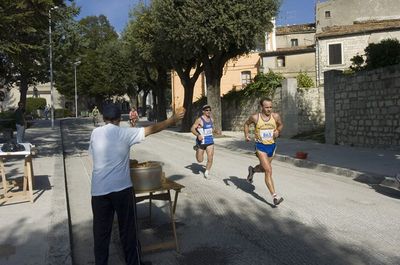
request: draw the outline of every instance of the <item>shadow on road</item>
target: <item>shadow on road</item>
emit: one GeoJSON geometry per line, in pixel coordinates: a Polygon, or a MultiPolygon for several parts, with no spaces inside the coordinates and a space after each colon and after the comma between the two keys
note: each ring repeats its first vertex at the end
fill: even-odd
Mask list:
{"type": "Polygon", "coordinates": [[[230,186],[229,182],[230,182],[236,186],[236,188],[241,190],[251,195],[258,200],[267,204],[272,208],[276,208],[276,206],[272,204],[267,201],[262,197],[255,192],[255,187],[253,184],[249,183],[245,179],[236,177],[237,176],[231,176],[228,178],[223,179],[223,183],[224,181],[225,185],[230,186]]]}
{"type": "Polygon", "coordinates": [[[192,173],[197,175],[199,174],[202,174],[205,170],[205,166],[201,164],[195,163],[193,163],[190,165],[185,166],[185,168],[189,169],[193,172],[192,173]]]}

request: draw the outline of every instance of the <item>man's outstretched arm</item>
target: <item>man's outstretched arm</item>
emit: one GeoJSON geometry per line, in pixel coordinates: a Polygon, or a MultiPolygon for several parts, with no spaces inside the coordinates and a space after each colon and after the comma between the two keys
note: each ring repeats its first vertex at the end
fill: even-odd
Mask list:
{"type": "Polygon", "coordinates": [[[177,122],[182,119],[185,113],[185,109],[182,107],[183,108],[178,108],[175,114],[168,119],[146,127],[144,128],[145,136],[147,136],[161,131],[172,125],[173,125],[177,122]]]}

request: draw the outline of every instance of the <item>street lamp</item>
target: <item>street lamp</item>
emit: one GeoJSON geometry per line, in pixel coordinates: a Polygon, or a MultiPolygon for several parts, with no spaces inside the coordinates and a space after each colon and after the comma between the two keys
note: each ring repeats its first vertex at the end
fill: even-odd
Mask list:
{"type": "Polygon", "coordinates": [[[79,117],[78,116],[78,112],[77,97],[77,76],[76,71],[77,65],[78,65],[82,62],[80,61],[76,61],[74,64],[74,72],[75,88],[75,118],[79,117]]]}
{"type": "Polygon", "coordinates": [[[51,100],[51,128],[54,129],[54,97],[53,78],[52,57],[52,39],[51,35],[52,31],[51,22],[51,11],[55,10],[59,8],[58,6],[53,6],[55,7],[50,8],[48,12],[49,22],[49,51],[50,71],[50,80],[51,100]]]}

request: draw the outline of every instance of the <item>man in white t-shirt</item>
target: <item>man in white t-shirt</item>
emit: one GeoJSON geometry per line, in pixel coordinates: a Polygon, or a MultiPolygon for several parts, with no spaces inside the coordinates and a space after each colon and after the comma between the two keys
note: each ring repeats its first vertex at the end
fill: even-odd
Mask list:
{"type": "Polygon", "coordinates": [[[121,112],[119,108],[116,104],[107,104],[103,110],[103,118],[106,125],[94,129],[91,135],[89,151],[93,161],[92,183],[91,190],[92,199],[94,246],[95,262],[96,265],[103,265],[108,264],[109,246],[114,215],[116,211],[118,219],[120,236],[121,242],[125,256],[126,264],[131,265],[137,265],[144,264],[140,259],[140,248],[137,237],[136,228],[136,208],[134,194],[130,174],[129,163],[130,147],[135,144],[141,142],[148,135],[159,132],[183,118],[185,111],[183,108],[178,110],[172,117],[164,121],[142,128],[124,128],[119,126],[121,118],[121,112]]]}

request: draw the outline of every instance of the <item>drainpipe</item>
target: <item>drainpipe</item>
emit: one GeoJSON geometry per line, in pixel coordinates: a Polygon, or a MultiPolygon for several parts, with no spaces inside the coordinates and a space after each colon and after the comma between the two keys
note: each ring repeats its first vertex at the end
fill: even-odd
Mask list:
{"type": "Polygon", "coordinates": [[[272,36],[272,51],[276,51],[276,22],[275,18],[273,19],[272,20],[273,27],[272,36]]]}
{"type": "Polygon", "coordinates": [[[320,84],[320,56],[319,45],[319,41],[317,37],[316,39],[316,83],[319,88],[320,84]]]}

